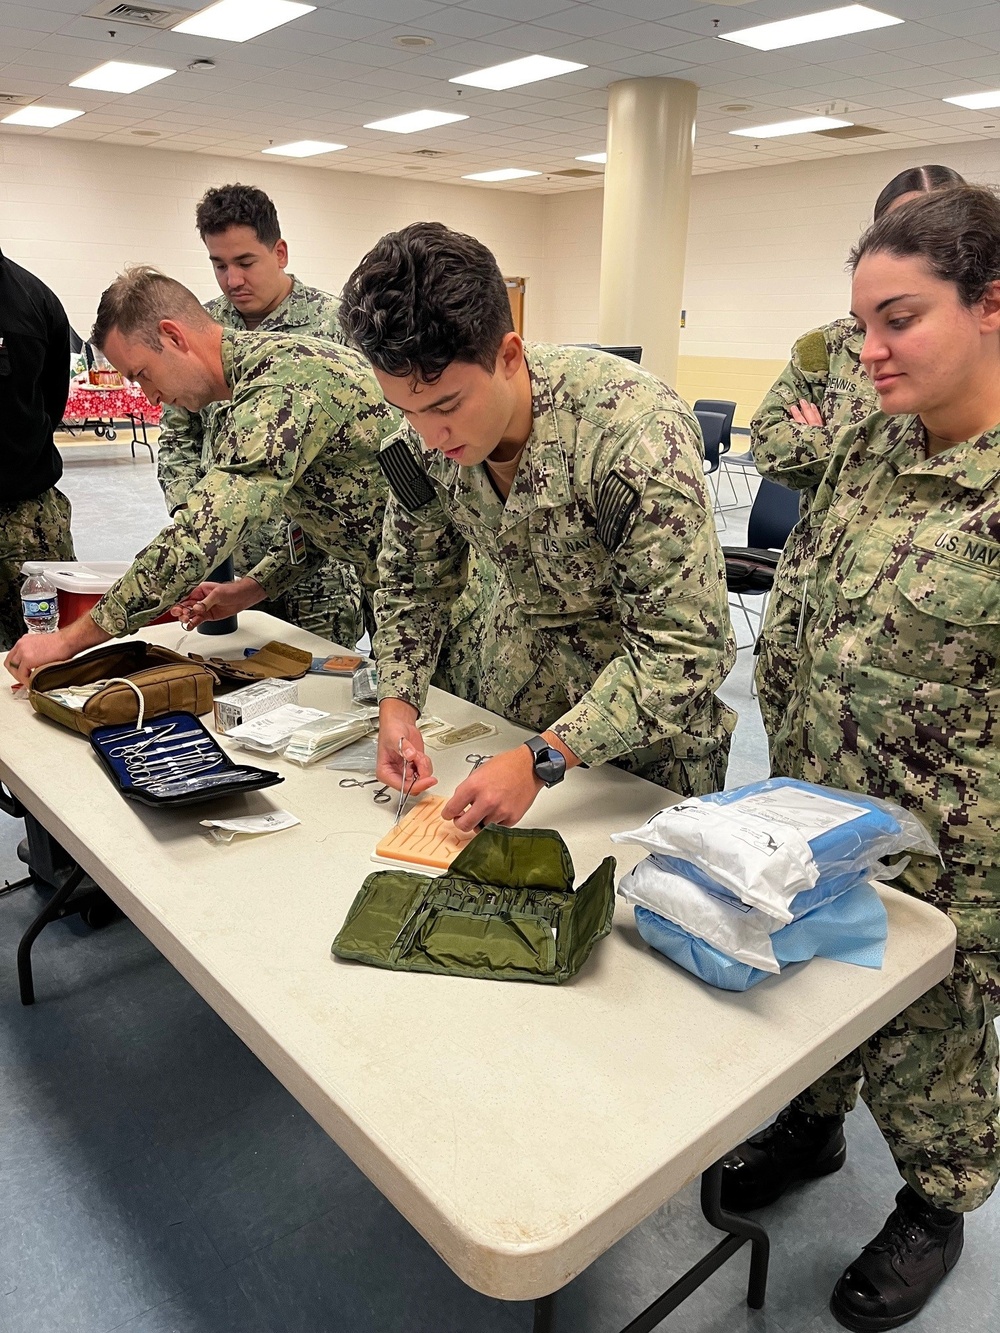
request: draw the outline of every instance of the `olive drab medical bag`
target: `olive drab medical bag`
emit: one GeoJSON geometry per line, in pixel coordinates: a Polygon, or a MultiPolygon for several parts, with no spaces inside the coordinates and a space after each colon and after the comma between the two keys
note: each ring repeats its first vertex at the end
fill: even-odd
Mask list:
{"type": "Polygon", "coordinates": [[[367,876],[331,949],[336,956],[380,967],[492,979],[560,983],[573,977],[585,963],[596,943],[610,932],[614,909],[615,860],[609,856],[575,892],[574,866],[560,834],[550,830],[505,828],[491,824],[461,851],[445,874],[435,877],[390,868],[367,876]]]}

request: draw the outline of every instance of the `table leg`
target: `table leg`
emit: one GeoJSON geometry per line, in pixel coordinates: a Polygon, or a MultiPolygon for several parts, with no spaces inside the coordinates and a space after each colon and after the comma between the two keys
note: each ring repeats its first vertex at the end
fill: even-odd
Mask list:
{"type": "Polygon", "coordinates": [[[769,1256],[769,1237],[762,1226],[744,1217],[725,1211],[721,1204],[721,1192],[723,1168],[720,1160],[702,1175],[701,1204],[704,1216],[711,1225],[729,1233],[730,1238],[739,1238],[740,1246],[748,1239],[751,1243],[751,1257],[747,1299],[747,1303],[751,1308],[760,1309],[764,1306],[769,1256]]]}
{"type": "Polygon", "coordinates": [[[555,1294],[537,1298],[534,1303],[534,1315],[532,1333],[554,1333],[555,1326],[554,1322],[555,1300],[555,1294]]]}
{"type": "Polygon", "coordinates": [[[78,866],[68,876],[64,883],[53,894],[24,934],[19,944],[17,952],[17,966],[21,1005],[30,1006],[35,1002],[31,962],[31,950],[36,939],[47,924],[59,918],[62,909],[82,880],[85,872],[82,867],[78,866]]]}

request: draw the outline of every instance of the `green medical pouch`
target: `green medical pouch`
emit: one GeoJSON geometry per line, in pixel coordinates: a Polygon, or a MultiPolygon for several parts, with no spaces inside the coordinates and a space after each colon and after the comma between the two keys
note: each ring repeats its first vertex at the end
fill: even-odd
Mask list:
{"type": "Polygon", "coordinates": [[[513,829],[490,825],[461,851],[447,872],[437,878],[401,870],[382,870],[367,876],[331,949],[336,956],[384,968],[493,979],[561,983],[576,975],[598,941],[610,932],[614,909],[615,859],[609,856],[575,892],[572,857],[558,833],[549,830],[513,829]]]}

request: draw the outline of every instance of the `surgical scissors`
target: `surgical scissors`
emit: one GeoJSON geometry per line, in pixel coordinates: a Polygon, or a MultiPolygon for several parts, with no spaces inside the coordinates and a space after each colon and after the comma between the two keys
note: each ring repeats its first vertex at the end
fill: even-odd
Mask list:
{"type": "Polygon", "coordinates": [[[224,762],[225,756],[200,755],[184,759],[165,759],[145,761],[140,757],[133,761],[126,760],[126,769],[133,782],[141,784],[155,781],[159,782],[203,774],[214,769],[224,762]]]}
{"type": "Polygon", "coordinates": [[[176,732],[177,723],[173,723],[165,730],[156,730],[145,740],[115,747],[107,752],[110,757],[114,758],[130,756],[144,752],[148,747],[162,741],[168,741],[173,742],[196,736],[200,737],[205,734],[199,730],[193,729],[183,732],[176,732]]]}

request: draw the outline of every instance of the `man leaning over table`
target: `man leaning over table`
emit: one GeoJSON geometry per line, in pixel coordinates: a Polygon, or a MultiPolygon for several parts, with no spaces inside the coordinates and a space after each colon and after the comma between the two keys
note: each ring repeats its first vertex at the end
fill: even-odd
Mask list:
{"type": "Polygon", "coordinates": [[[408,423],[378,456],[391,486],[381,553],[376,638],[380,693],[379,777],[399,787],[404,756],[414,767],[414,794],[436,782],[416,724],[470,549],[499,571],[482,626],[480,703],[543,734],[527,744],[493,757],[459,786],[442,812],[466,830],[486,822],[517,824],[540,792],[573,765],[613,762],[687,795],[722,787],[734,714],[714,694],[735,658],[721,556],[704,480],[698,428],[689,410],[664,382],[602,351],[525,343],[513,330],[505,286],[495,259],[482,243],[435,223],[417,223],[382,238],[346,283],[340,309],[345,334],[369,357],[387,401],[401,409],[408,423]]]}
{"type": "Polygon", "coordinates": [[[172,606],[186,620],[217,619],[281,593],[310,567],[293,563],[289,529],[299,525],[316,550],[352,564],[369,603],[377,581],[377,561],[386,491],[376,459],[381,440],[398,426],[398,417],[386,403],[365,359],[349,348],[293,334],[236,332],[213,321],[188,288],[149,267],[128,269],[102,296],[92,340],[124,375],[138,382],[152,402],[168,402],[195,413],[211,403],[220,403],[213,464],[188,493],[187,502],[92,611],[53,634],[21,637],[5,659],[8,670],[24,683],[37,666],[63,659],[114,637],[131,634],[172,606]],[[247,576],[229,584],[204,583],[205,576],[254,531],[282,515],[286,522],[281,541],[247,576]]]}
{"type": "MultiPolygon", "coordinates": [[[[225,328],[301,334],[344,342],[338,319],[339,299],[304,283],[287,272],[288,246],[282,236],[275,204],[260,188],[234,183],[207,190],[196,208],[196,227],[208,253],[222,295],[206,303],[208,314],[225,328]]],[[[352,646],[363,633],[360,586],[351,564],[325,557],[278,600],[260,607],[334,642],[352,646]]],[[[195,414],[175,405],[164,408],[158,445],[157,475],[171,514],[187,503],[188,493],[212,464],[216,423],[223,405],[211,404],[195,414]]],[[[248,573],[283,536],[281,519],[262,526],[233,551],[237,576],[248,573]]]]}

